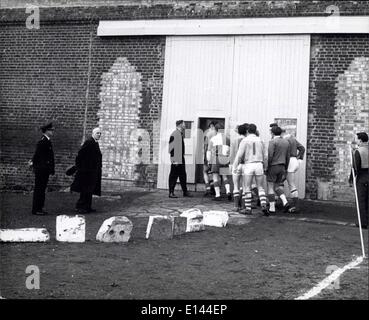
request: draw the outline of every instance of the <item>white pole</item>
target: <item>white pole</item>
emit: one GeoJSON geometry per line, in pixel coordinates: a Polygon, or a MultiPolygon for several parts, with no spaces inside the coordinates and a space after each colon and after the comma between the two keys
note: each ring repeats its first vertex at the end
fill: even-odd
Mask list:
{"type": "Polygon", "coordinates": [[[353,183],[355,196],[356,206],[358,218],[359,228],[361,243],[362,251],[362,255],[364,259],[365,257],[365,251],[363,238],[361,222],[360,213],[359,203],[358,199],[356,183],[356,178],[353,166],[353,154],[350,147],[351,170],[353,178],[353,183]]]}

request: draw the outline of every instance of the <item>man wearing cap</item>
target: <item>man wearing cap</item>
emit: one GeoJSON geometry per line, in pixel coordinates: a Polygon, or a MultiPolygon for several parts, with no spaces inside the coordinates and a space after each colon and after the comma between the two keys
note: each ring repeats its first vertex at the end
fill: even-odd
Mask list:
{"type": "Polygon", "coordinates": [[[101,196],[101,186],[102,164],[102,155],[100,150],[98,141],[101,136],[101,132],[100,128],[94,128],[92,134],[92,136],[85,141],[81,147],[76,158],[75,163],[77,169],[74,180],[71,186],[71,191],[78,192],[81,194],[76,204],[76,212],[83,214],[97,211],[92,208],[92,199],[93,195],[101,196]]]}
{"type": "MultiPolygon", "coordinates": [[[[369,199],[369,161],[368,138],[368,133],[362,132],[357,134],[358,147],[353,153],[353,165],[354,171],[356,178],[356,186],[359,205],[361,225],[364,229],[368,229],[368,221],[369,199]]],[[[352,184],[352,173],[351,171],[350,184],[352,184]]],[[[356,226],[360,226],[357,223],[356,226]]]]}
{"type": "Polygon", "coordinates": [[[52,144],[50,140],[53,134],[54,129],[52,123],[49,123],[41,127],[41,129],[43,136],[37,144],[36,149],[30,164],[33,168],[35,176],[35,183],[33,197],[32,214],[37,215],[44,215],[48,213],[43,210],[45,200],[45,193],[50,175],[55,175],[55,167],[54,154],[52,144]]]}
{"type": "Polygon", "coordinates": [[[169,151],[171,163],[171,170],[169,176],[169,198],[179,198],[174,194],[174,190],[178,179],[179,178],[184,197],[191,197],[187,189],[187,177],[185,165],[185,159],[184,157],[185,153],[184,134],[185,128],[185,124],[183,120],[177,120],[176,123],[176,128],[170,136],[169,143],[169,151]]]}

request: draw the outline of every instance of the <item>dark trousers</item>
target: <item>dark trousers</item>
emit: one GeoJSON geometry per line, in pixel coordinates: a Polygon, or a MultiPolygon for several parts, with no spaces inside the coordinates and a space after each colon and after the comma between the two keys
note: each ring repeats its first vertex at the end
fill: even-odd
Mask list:
{"type": "Polygon", "coordinates": [[[360,173],[357,178],[356,184],[360,213],[361,222],[362,226],[368,226],[368,220],[369,198],[369,173],[363,173],[365,174],[360,173]]]}
{"type": "Polygon", "coordinates": [[[169,191],[170,193],[174,192],[175,187],[177,182],[178,177],[179,178],[181,186],[183,193],[187,193],[187,177],[186,173],[185,164],[172,164],[171,166],[171,170],[169,176],[169,191]]]}
{"type": "Polygon", "coordinates": [[[80,196],[76,204],[76,209],[84,210],[88,211],[91,210],[92,200],[92,196],[94,195],[90,192],[82,192],[81,191],[80,196]]]}
{"type": "Polygon", "coordinates": [[[45,201],[45,194],[48,182],[49,176],[49,172],[40,170],[41,171],[35,171],[35,181],[33,197],[32,213],[40,212],[43,209],[45,201]]]}

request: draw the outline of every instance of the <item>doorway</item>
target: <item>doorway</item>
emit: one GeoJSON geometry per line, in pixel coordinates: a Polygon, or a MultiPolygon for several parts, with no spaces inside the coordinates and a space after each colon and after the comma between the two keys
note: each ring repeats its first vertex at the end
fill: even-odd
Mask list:
{"type": "Polygon", "coordinates": [[[203,161],[205,158],[204,141],[205,135],[208,129],[211,122],[215,124],[219,124],[222,130],[226,129],[225,128],[225,118],[210,118],[200,117],[198,120],[198,132],[202,132],[204,134],[199,134],[198,136],[197,149],[196,151],[197,157],[195,157],[201,161],[197,161],[195,171],[195,183],[203,184],[204,183],[203,172],[203,161]]]}

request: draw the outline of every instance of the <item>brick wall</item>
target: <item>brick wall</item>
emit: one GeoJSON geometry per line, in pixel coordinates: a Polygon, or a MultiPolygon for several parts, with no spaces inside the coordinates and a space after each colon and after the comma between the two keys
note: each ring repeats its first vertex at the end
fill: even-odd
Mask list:
{"type": "MultiPolygon", "coordinates": [[[[109,164],[110,168],[115,165],[115,171],[130,167],[129,172],[121,176],[121,181],[117,180],[117,175],[109,177],[111,186],[133,185],[129,182],[133,180],[135,185],[142,185],[148,182],[152,186],[156,180],[157,174],[157,162],[158,144],[160,132],[154,125],[160,121],[160,115],[163,87],[165,42],[165,37],[98,37],[94,36],[92,53],[92,71],[89,104],[91,112],[89,119],[96,118],[95,126],[99,118],[98,113],[102,114],[104,104],[101,99],[103,92],[102,86],[104,82],[103,75],[108,73],[115,63],[120,60],[125,60],[132,70],[139,75],[140,85],[140,90],[134,92],[140,97],[134,98],[129,90],[124,91],[129,101],[132,97],[131,102],[124,100],[122,107],[129,106],[133,101],[137,109],[137,119],[129,118],[125,124],[135,125],[135,129],[145,129],[142,133],[136,130],[136,135],[123,136],[124,140],[134,139],[130,142],[137,150],[134,155],[136,166],[121,163],[109,164]],[[149,135],[150,151],[148,155],[145,136],[149,135]]],[[[113,99],[119,99],[118,92],[113,92],[113,99]]],[[[119,104],[115,103],[116,108],[119,104]]]]}
{"type": "Polygon", "coordinates": [[[1,105],[0,111],[1,127],[1,137],[0,180],[2,185],[14,185],[25,187],[33,183],[33,174],[27,170],[27,161],[32,157],[36,143],[40,136],[39,126],[49,121],[54,121],[56,128],[54,143],[56,154],[56,175],[51,180],[51,184],[59,184],[63,179],[65,166],[72,163],[83,136],[83,129],[88,62],[89,40],[89,29],[87,25],[64,26],[51,26],[37,30],[27,30],[24,26],[10,25],[1,26],[0,53],[0,71],[1,105]]]}
{"type": "MultiPolygon", "coordinates": [[[[161,0],[157,1],[143,0],[135,0],[119,1],[119,5],[115,5],[111,2],[99,2],[92,7],[86,6],[82,6],[83,1],[78,1],[81,3],[81,7],[72,6],[74,1],[70,0],[68,5],[67,1],[57,7],[48,7],[44,5],[40,7],[41,21],[49,21],[55,23],[62,23],[79,21],[84,20],[88,21],[102,19],[107,20],[144,19],[189,18],[229,18],[252,17],[277,17],[300,16],[323,16],[331,13],[329,9],[333,6],[338,7],[340,15],[369,15],[369,7],[367,1],[320,1],[308,0],[292,1],[288,0],[282,1],[215,1],[161,0]]],[[[0,15],[0,22],[22,22],[26,21],[27,15],[24,9],[4,9],[0,15]]],[[[38,1],[24,1],[24,3],[35,3],[37,6],[38,1]]],[[[50,5],[56,5],[51,2],[50,5]]]]}
{"type": "MultiPolygon", "coordinates": [[[[102,86],[104,82],[102,75],[108,72],[118,57],[124,57],[142,76],[142,85],[140,93],[142,97],[141,108],[138,112],[137,127],[146,129],[150,133],[160,134],[154,127],[154,122],[159,120],[159,113],[161,104],[165,37],[130,37],[126,38],[116,37],[100,38],[96,36],[97,25],[79,24],[70,25],[46,25],[37,30],[29,30],[19,25],[2,25],[0,48],[1,56],[0,74],[1,102],[0,116],[1,122],[1,145],[0,182],[1,186],[14,186],[18,188],[31,188],[33,183],[33,174],[27,168],[27,161],[32,157],[36,143],[40,136],[39,126],[48,121],[54,121],[56,129],[53,140],[56,157],[56,175],[51,178],[50,185],[57,187],[70,185],[71,180],[63,174],[67,166],[74,163],[74,159],[84,136],[85,114],[86,107],[86,135],[90,134],[93,127],[99,124],[99,111],[102,107],[100,96],[102,86]],[[90,66],[89,87],[88,80],[89,60],[90,66]]],[[[157,165],[144,165],[135,167],[137,184],[143,179],[151,181],[156,181],[157,165]]],[[[149,139],[151,144],[150,163],[155,155],[152,141],[160,139],[152,134],[149,139]]]]}
{"type": "MultiPolygon", "coordinates": [[[[27,15],[24,9],[0,9],[0,73],[1,101],[0,116],[1,124],[0,185],[24,187],[33,185],[33,176],[26,165],[33,153],[35,145],[40,135],[38,127],[47,121],[53,120],[57,129],[54,138],[57,175],[50,180],[53,186],[67,186],[71,180],[64,175],[65,168],[73,162],[85,131],[88,135],[93,127],[104,122],[101,112],[105,107],[100,98],[104,84],[103,75],[109,73],[118,59],[124,59],[140,76],[141,85],[137,127],[147,130],[150,135],[150,161],[157,163],[158,156],[160,115],[164,67],[165,37],[100,37],[95,36],[99,19],[213,18],[236,17],[261,17],[326,15],[326,8],[331,5],[337,5],[341,15],[369,15],[368,1],[158,1],[127,1],[126,5],[114,6],[41,8],[41,29],[28,31],[25,26],[27,15]]],[[[329,184],[331,198],[340,197],[341,191],[347,189],[334,190],[333,184],[342,183],[345,169],[339,160],[340,152],[337,148],[342,130],[350,129],[349,117],[344,117],[346,102],[342,103],[345,92],[361,92],[366,80],[362,70],[369,55],[368,36],[356,35],[312,35],[311,53],[307,163],[307,196],[313,198],[318,197],[318,186],[320,182],[329,184]]],[[[157,165],[142,164],[135,167],[134,175],[135,185],[148,180],[153,186],[156,179],[157,165]]],[[[359,105],[355,102],[356,113],[363,114],[364,128],[367,112],[362,107],[366,100],[365,96],[359,105]]],[[[130,184],[130,179],[112,185],[130,184]]],[[[138,148],[140,152],[140,141],[136,141],[138,148]]]]}
{"type": "Polygon", "coordinates": [[[327,188],[328,198],[335,199],[352,199],[352,188],[348,187],[347,178],[350,172],[347,141],[351,141],[356,130],[367,131],[369,126],[368,117],[368,76],[367,59],[369,55],[369,35],[313,35],[311,41],[310,84],[309,95],[309,112],[307,158],[307,196],[311,198],[318,198],[318,187],[327,188]]]}

